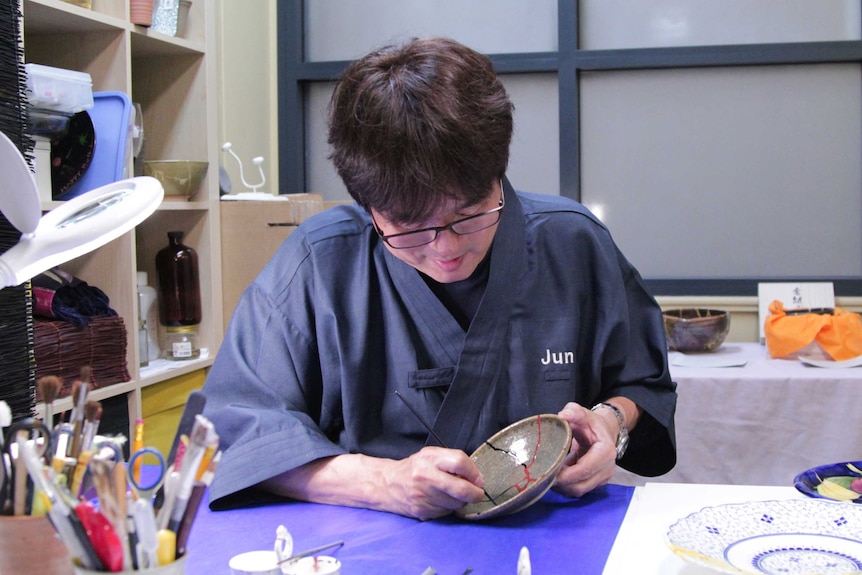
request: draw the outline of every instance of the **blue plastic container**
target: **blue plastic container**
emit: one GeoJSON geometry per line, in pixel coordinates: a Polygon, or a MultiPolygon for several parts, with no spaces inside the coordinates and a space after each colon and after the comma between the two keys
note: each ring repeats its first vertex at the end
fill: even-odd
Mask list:
{"type": "Polygon", "coordinates": [[[79,180],[55,200],[68,200],[104,185],[126,178],[127,152],[130,145],[132,102],[128,95],[119,91],[93,92],[94,106],[87,111],[91,117],[95,134],[95,147],[91,163],[79,180]]]}

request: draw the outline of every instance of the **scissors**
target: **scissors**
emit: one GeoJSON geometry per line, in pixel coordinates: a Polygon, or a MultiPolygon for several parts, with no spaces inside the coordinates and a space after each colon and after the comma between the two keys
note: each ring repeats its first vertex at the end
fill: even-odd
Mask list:
{"type": "MultiPolygon", "coordinates": [[[[100,459],[106,461],[113,462],[113,465],[118,465],[123,463],[123,455],[121,449],[114,443],[110,441],[101,441],[95,445],[92,453],[83,453],[79,456],[72,479],[71,491],[77,498],[91,499],[93,494],[92,491],[93,485],[92,468],[90,464],[94,459],[100,459]]],[[[63,433],[61,429],[58,433],[63,433]]]]}
{"type": "Polygon", "coordinates": [[[41,421],[34,418],[26,418],[14,423],[10,426],[6,434],[3,458],[3,478],[0,487],[4,508],[10,500],[12,504],[12,510],[15,515],[24,515],[32,503],[33,488],[28,484],[29,477],[23,461],[18,455],[17,440],[19,434],[26,434],[28,440],[34,447],[40,459],[50,462],[52,438],[51,430],[41,421]],[[8,455],[8,468],[6,467],[8,455]]]}
{"type": "Polygon", "coordinates": [[[157,449],[150,447],[144,447],[132,453],[127,464],[127,470],[128,482],[135,496],[135,501],[131,505],[131,512],[137,544],[133,550],[139,568],[144,569],[158,566],[157,558],[159,545],[156,517],[153,505],[153,498],[160,489],[165,481],[168,469],[165,458],[157,449]],[[155,465],[148,463],[147,467],[139,472],[135,471],[136,463],[143,463],[145,455],[157,461],[155,465]]]}
{"type": "Polygon", "coordinates": [[[113,442],[109,441],[102,441],[94,444],[94,455],[104,459],[107,452],[109,456],[107,459],[109,459],[115,463],[123,463],[124,457],[120,447],[113,442]]]}
{"type": "Polygon", "coordinates": [[[150,447],[144,447],[134,452],[129,459],[127,466],[127,470],[128,480],[136,499],[142,499],[151,504],[154,495],[161,487],[164,483],[167,471],[166,461],[161,452],[154,448],[150,447]],[[153,465],[148,461],[147,469],[137,477],[134,471],[137,460],[145,461],[142,458],[148,455],[152,455],[149,459],[155,458],[157,465],[153,465]],[[148,476],[153,477],[148,480],[148,476]]]}

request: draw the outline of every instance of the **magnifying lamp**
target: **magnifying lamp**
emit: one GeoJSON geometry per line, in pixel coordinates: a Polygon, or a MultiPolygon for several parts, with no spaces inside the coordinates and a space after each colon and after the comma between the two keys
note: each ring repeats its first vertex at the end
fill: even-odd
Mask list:
{"type": "Polygon", "coordinates": [[[0,256],[0,288],[18,285],[47,270],[90,252],[128,232],[152,214],[159,207],[164,195],[163,187],[155,178],[143,176],[117,181],[74,197],[42,216],[37,185],[25,159],[9,138],[0,131],[0,210],[14,227],[23,233],[19,242],[0,256]]]}

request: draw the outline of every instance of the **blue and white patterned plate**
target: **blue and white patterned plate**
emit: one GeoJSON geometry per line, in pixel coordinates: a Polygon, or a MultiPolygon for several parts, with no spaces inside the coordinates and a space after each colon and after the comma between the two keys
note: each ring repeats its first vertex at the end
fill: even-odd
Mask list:
{"type": "Polygon", "coordinates": [[[666,539],[671,550],[682,559],[726,573],[741,575],[830,575],[862,573],[862,507],[820,499],[802,499],[779,501],[758,501],[705,508],[679,520],[669,528],[666,539]]]}

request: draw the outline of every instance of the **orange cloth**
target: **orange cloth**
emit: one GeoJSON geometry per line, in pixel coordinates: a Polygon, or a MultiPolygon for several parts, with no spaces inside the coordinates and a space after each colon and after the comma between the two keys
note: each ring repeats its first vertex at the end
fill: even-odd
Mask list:
{"type": "Polygon", "coordinates": [[[780,358],[795,353],[815,340],[835,361],[842,361],[862,355],[862,320],[858,314],[835,308],[834,315],[810,313],[795,315],[786,315],[782,301],[776,300],[769,305],[770,315],[766,318],[764,327],[767,346],[772,357],[780,358]]]}

